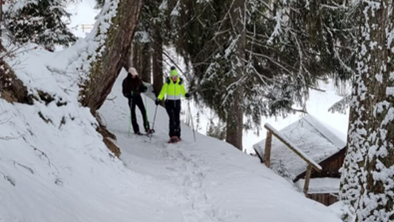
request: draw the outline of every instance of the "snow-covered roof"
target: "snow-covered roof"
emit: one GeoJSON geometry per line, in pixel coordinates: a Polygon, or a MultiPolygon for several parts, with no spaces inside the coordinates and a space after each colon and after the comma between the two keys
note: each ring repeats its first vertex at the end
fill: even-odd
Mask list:
{"type": "MultiPolygon", "coordinates": [[[[279,132],[294,144],[300,148],[303,152],[316,162],[318,163],[336,153],[345,147],[346,143],[346,135],[342,135],[341,133],[321,122],[314,117],[308,114],[299,120],[293,123],[281,130],[279,132]]],[[[306,170],[307,164],[284,144],[273,135],[272,141],[271,154],[271,169],[283,176],[293,179],[306,170]]],[[[252,146],[261,157],[264,157],[265,139],[252,146]]]]}

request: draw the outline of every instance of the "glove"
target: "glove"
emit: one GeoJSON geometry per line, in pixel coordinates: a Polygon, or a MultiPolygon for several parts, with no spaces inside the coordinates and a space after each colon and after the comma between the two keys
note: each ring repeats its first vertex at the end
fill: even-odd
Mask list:
{"type": "Polygon", "coordinates": [[[189,98],[190,96],[189,92],[188,94],[187,92],[185,95],[186,98],[189,98]]]}
{"type": "Polygon", "coordinates": [[[145,85],[141,85],[139,88],[139,91],[142,92],[142,93],[147,91],[147,87],[145,85]]]}
{"type": "Polygon", "coordinates": [[[123,93],[124,97],[129,98],[131,98],[131,94],[129,93],[124,93],[124,95],[123,93]]]}
{"type": "Polygon", "coordinates": [[[160,101],[159,99],[156,99],[155,104],[158,105],[159,105],[160,101]]]}

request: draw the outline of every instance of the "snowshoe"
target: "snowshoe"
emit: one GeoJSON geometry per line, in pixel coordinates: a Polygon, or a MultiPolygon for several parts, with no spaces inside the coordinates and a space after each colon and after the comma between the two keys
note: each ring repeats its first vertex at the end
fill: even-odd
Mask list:
{"type": "Polygon", "coordinates": [[[148,129],[146,133],[147,135],[155,133],[155,130],[153,129],[148,129]]]}
{"type": "Polygon", "coordinates": [[[168,142],[169,143],[176,143],[180,141],[180,140],[177,136],[173,136],[173,138],[172,136],[168,142]]]}

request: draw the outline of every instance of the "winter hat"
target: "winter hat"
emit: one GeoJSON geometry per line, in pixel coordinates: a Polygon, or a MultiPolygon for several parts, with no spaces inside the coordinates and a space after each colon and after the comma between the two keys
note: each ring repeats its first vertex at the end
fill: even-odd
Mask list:
{"type": "Polygon", "coordinates": [[[178,73],[175,67],[172,66],[171,69],[170,73],[170,77],[177,76],[178,76],[178,73]]]}
{"type": "Polygon", "coordinates": [[[138,73],[134,67],[130,67],[132,68],[129,68],[128,72],[132,74],[133,75],[138,75],[138,73]]]}

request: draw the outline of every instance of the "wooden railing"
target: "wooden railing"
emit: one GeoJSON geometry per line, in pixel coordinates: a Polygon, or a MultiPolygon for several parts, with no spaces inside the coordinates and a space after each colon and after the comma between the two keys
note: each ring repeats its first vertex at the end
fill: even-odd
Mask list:
{"type": "Polygon", "coordinates": [[[82,31],[85,32],[85,30],[89,30],[93,29],[94,25],[92,24],[82,24],[81,27],[82,27],[82,31]]]}
{"type": "Polygon", "coordinates": [[[322,170],[322,167],[310,158],[300,149],[294,144],[285,137],[281,135],[279,131],[278,131],[269,124],[267,122],[264,126],[267,130],[267,136],[265,145],[264,162],[267,167],[270,168],[271,145],[272,143],[272,135],[273,135],[279,140],[283,143],[291,150],[295,153],[308,164],[308,166],[306,170],[305,182],[303,191],[306,196],[308,191],[309,186],[310,178],[312,172],[312,168],[319,172],[322,170]]]}

